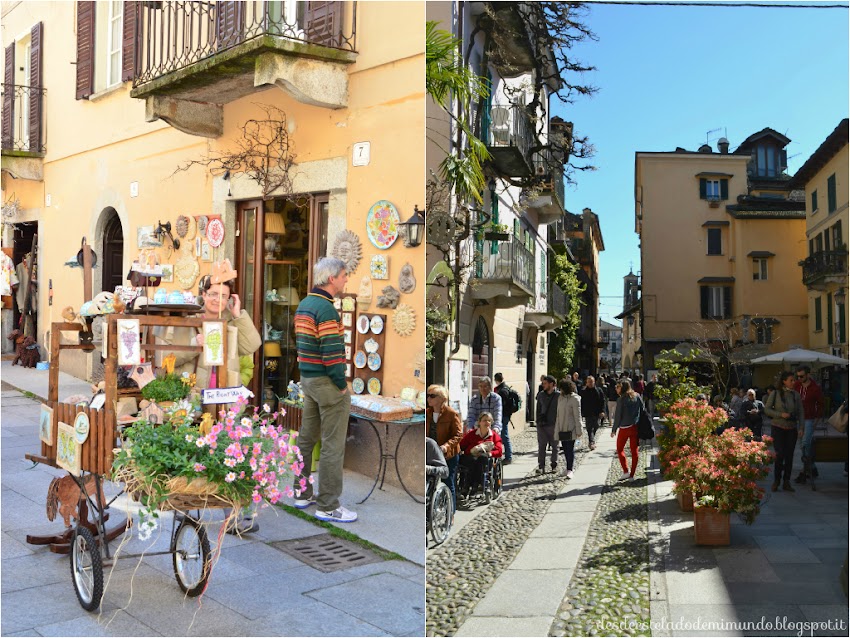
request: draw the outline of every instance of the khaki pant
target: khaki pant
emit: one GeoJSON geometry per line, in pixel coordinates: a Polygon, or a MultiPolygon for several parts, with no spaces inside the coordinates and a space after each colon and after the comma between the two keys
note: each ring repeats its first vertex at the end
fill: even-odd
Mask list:
{"type": "MultiPolygon", "coordinates": [[[[312,378],[302,377],[301,385],[304,396],[304,405],[301,427],[297,439],[297,444],[304,458],[304,468],[300,477],[296,477],[296,490],[301,477],[308,478],[311,470],[311,459],[312,451],[317,442],[321,440],[320,467],[318,483],[317,510],[331,512],[340,506],[339,500],[343,487],[343,467],[347,429],[351,402],[349,393],[342,393],[329,377],[318,377],[312,378]]],[[[313,487],[308,483],[307,487],[300,498],[310,498],[313,494],[313,487]]]]}

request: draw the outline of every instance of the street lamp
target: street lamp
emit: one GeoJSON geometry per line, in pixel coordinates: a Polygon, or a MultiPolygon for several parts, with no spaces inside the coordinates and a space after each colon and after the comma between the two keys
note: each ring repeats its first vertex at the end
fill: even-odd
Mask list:
{"type": "Polygon", "coordinates": [[[846,301],[846,294],[844,288],[840,288],[834,295],[834,300],[837,305],[843,306],[846,301]]]}
{"type": "Polygon", "coordinates": [[[408,243],[410,247],[416,247],[420,245],[423,239],[425,220],[424,211],[420,211],[415,204],[413,215],[407,220],[398,225],[405,227],[407,232],[408,243]]]}

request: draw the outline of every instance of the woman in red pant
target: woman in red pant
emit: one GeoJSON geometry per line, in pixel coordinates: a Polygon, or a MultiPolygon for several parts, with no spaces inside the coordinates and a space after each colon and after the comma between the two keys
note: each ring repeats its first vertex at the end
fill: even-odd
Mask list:
{"type": "Polygon", "coordinates": [[[632,388],[629,380],[621,380],[618,385],[618,391],[620,395],[617,402],[615,422],[612,428],[611,437],[617,436],[616,450],[623,472],[619,480],[633,479],[638,461],[638,430],[637,425],[641,412],[644,408],[641,398],[632,388]],[[629,471],[624,450],[627,440],[629,443],[632,462],[631,472],[629,471]]]}

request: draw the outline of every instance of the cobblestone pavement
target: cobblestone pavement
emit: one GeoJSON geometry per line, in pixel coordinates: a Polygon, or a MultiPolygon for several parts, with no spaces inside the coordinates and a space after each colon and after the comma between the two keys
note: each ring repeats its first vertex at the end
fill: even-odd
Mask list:
{"type": "Polygon", "coordinates": [[[549,636],[644,635],[650,635],[650,588],[649,541],[647,515],[646,453],[642,449],[634,482],[617,482],[622,470],[616,458],[612,461],[600,501],[591,524],[579,562],[571,580],[568,591],[549,632],[549,636]]]}
{"type": "MultiPolygon", "coordinates": [[[[499,576],[513,561],[530,535],[539,524],[555,497],[562,489],[567,479],[550,474],[539,476],[530,474],[504,492],[501,497],[428,556],[426,587],[427,610],[426,615],[426,636],[452,636],[471,614],[476,605],[485,595],[499,576]]],[[[530,429],[511,438],[515,454],[537,453],[536,430],[530,429]]],[[[575,470],[579,469],[586,448],[586,437],[576,455],[575,470]]]]}

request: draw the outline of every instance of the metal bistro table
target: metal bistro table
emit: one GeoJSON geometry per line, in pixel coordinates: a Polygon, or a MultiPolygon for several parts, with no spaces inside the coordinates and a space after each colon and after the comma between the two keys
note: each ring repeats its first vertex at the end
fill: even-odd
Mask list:
{"type": "Polygon", "coordinates": [[[416,414],[410,418],[384,421],[377,418],[364,416],[352,411],[351,417],[367,423],[373,428],[379,445],[380,461],[375,480],[368,494],[358,504],[364,503],[372,494],[377,485],[379,490],[383,488],[386,472],[390,460],[394,461],[394,466],[399,483],[407,494],[415,501],[421,504],[426,503],[410,492],[403,482],[398,465],[398,452],[403,439],[412,426],[425,424],[425,413],[416,414]],[[385,450],[381,435],[376,423],[382,423],[384,427],[384,436],[389,446],[389,438],[390,426],[402,426],[402,431],[392,454],[385,450]]]}

